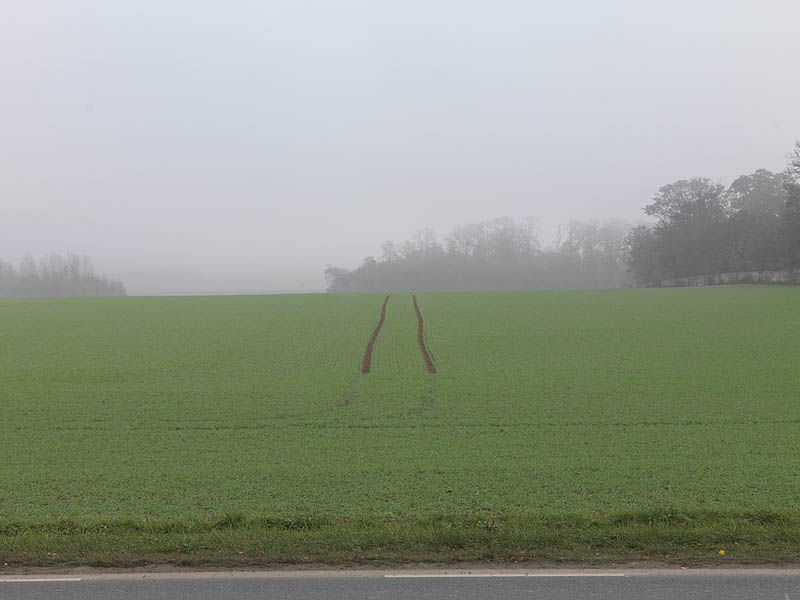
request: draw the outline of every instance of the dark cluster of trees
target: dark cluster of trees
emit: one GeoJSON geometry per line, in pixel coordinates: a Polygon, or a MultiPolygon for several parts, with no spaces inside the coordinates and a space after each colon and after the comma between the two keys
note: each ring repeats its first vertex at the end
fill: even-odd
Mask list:
{"type": "Polygon", "coordinates": [[[325,272],[330,291],[478,290],[538,289],[602,287],[617,287],[627,285],[631,279],[623,262],[622,247],[628,228],[624,223],[572,222],[562,230],[554,247],[543,249],[531,222],[500,218],[492,221],[458,227],[441,242],[431,230],[419,231],[414,239],[402,243],[384,242],[380,258],[369,257],[354,271],[329,266],[325,272]]]}
{"type": "Polygon", "coordinates": [[[800,266],[800,149],[798,145],[789,170],[777,174],[763,169],[736,179],[728,188],[703,178],[684,180],[662,187],[644,211],[656,220],[655,225],[641,225],[632,229],[626,239],[625,250],[626,262],[639,283],[656,283],[665,279],[709,275],[728,272],[793,270],[800,266]]]}
{"type": "Polygon", "coordinates": [[[656,222],[632,227],[622,223],[571,222],[560,234],[554,246],[543,249],[530,222],[517,222],[508,218],[460,227],[440,242],[432,231],[424,230],[402,245],[385,241],[380,258],[368,257],[354,271],[330,266],[325,271],[330,291],[483,290],[619,287],[635,283],[657,285],[661,280],[732,272],[790,270],[800,268],[800,146],[798,142],[786,172],[776,173],[761,169],[738,178],[727,188],[704,177],[681,181],[662,187],[643,211],[656,222]]]}
{"type": "Polygon", "coordinates": [[[69,254],[65,257],[57,254],[50,254],[37,261],[31,256],[25,257],[17,268],[6,262],[0,261],[0,297],[40,297],[63,296],[125,296],[126,292],[124,285],[119,281],[110,279],[96,274],[89,258],[85,256],[69,254]]]}

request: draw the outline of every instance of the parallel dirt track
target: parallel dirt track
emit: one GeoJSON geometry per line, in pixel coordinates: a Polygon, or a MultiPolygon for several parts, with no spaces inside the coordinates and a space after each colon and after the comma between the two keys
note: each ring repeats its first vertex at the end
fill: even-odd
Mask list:
{"type": "Polygon", "coordinates": [[[438,372],[434,364],[425,342],[424,327],[424,320],[415,295],[412,293],[412,301],[416,314],[418,326],[417,331],[418,342],[422,356],[426,371],[429,373],[434,374],[438,372]]]}
{"type": "Polygon", "coordinates": [[[391,295],[387,295],[381,308],[379,320],[367,343],[362,363],[361,372],[366,374],[370,372],[371,367],[373,350],[378,336],[385,320],[387,306],[390,296],[391,295]]]}

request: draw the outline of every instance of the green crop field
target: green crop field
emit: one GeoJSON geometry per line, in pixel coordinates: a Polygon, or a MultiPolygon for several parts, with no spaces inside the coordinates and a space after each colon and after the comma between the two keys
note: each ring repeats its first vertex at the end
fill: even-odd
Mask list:
{"type": "Polygon", "coordinates": [[[366,344],[377,322],[383,295],[340,295],[22,300],[0,300],[0,564],[132,564],[148,562],[251,564],[282,562],[384,562],[418,560],[562,560],[797,561],[800,549],[800,289],[744,286],[696,289],[434,294],[418,294],[427,343],[438,373],[426,373],[418,344],[417,322],[410,295],[392,294],[375,346],[370,373],[360,373],[366,344]]]}

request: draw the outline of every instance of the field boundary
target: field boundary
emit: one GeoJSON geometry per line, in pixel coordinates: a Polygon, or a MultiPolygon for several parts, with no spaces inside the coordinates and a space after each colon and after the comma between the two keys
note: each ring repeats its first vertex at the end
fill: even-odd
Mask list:
{"type": "Polygon", "coordinates": [[[390,294],[386,296],[382,305],[378,322],[370,337],[366,346],[361,368],[361,373],[365,374],[370,372],[374,347],[382,327],[385,321],[387,306],[390,298],[390,294]]]}
{"type": "Polygon", "coordinates": [[[581,515],[525,516],[494,513],[432,516],[413,519],[324,517],[261,517],[236,514],[182,521],[131,520],[81,521],[66,519],[34,522],[0,521],[0,571],[31,567],[81,566],[124,567],[154,565],[235,567],[315,564],[362,565],[429,563],[550,561],[555,563],[608,564],[633,561],[654,562],[661,564],[727,566],[765,564],[797,564],[800,560],[800,513],[653,512],[581,515]]]}
{"type": "Polygon", "coordinates": [[[423,316],[418,304],[417,299],[415,294],[412,294],[412,301],[415,311],[417,319],[417,333],[418,343],[426,371],[432,374],[436,374],[437,370],[428,349],[425,341],[424,322],[423,316]]]}

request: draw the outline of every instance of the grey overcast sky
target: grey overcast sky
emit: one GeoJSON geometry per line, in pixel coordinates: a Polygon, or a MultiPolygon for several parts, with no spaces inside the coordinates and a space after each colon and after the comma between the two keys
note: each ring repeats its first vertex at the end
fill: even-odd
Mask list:
{"type": "Polygon", "coordinates": [[[216,292],[323,288],[324,263],[354,267],[386,239],[404,239],[426,225],[443,234],[456,225],[503,216],[536,218],[544,241],[566,220],[611,217],[635,221],[659,186],[686,177],[705,175],[724,183],[760,167],[781,171],[800,129],[800,0],[416,1],[364,1],[0,0],[0,258],[16,262],[26,253],[72,252],[90,255],[100,271],[123,280],[131,293],[216,292]]]}

